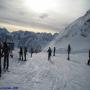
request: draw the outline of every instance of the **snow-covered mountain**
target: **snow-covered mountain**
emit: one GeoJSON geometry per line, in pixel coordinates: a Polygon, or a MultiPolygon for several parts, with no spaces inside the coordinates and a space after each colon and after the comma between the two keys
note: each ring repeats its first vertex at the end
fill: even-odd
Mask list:
{"type": "Polygon", "coordinates": [[[9,33],[6,28],[0,28],[0,34],[2,34],[9,33]]]}
{"type": "Polygon", "coordinates": [[[16,47],[24,46],[23,47],[25,46],[28,47],[29,52],[32,46],[34,49],[35,50],[37,50],[37,52],[44,48],[48,43],[52,41],[52,39],[53,39],[59,34],[55,33],[53,36],[51,33],[37,33],[26,31],[17,31],[10,33],[12,32],[7,32],[9,31],[5,28],[0,28],[0,39],[1,41],[5,41],[7,38],[7,42],[9,39],[9,41],[13,41],[14,42],[16,47]]]}
{"type": "Polygon", "coordinates": [[[49,44],[52,46],[56,46],[59,51],[62,50],[60,51],[68,49],[67,48],[67,46],[70,42],[73,51],[88,51],[86,50],[90,49],[90,9],[86,14],[75,21],[67,27],[66,27],[64,31],[63,29],[63,32],[59,34],[59,36],[55,38],[56,39],[49,44]]]}
{"type": "Polygon", "coordinates": [[[12,36],[15,37],[13,39],[17,47],[23,46],[27,46],[30,51],[31,46],[32,47],[35,49],[45,48],[44,47],[56,36],[51,34],[52,33],[37,33],[25,31],[18,31],[16,32],[12,32],[12,36]]]}
{"type": "Polygon", "coordinates": [[[5,38],[11,39],[11,35],[10,34],[6,28],[0,28],[0,41],[5,41],[7,39],[5,38]]]}

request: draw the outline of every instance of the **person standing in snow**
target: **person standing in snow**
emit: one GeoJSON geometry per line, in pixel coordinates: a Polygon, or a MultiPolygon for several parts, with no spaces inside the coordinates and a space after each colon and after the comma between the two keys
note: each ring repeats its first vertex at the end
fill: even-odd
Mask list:
{"type": "Polygon", "coordinates": [[[33,48],[31,46],[31,58],[33,53],[33,48]]]}
{"type": "Polygon", "coordinates": [[[2,66],[1,62],[2,54],[2,46],[0,41],[0,76],[1,78],[2,70],[2,66]]]}
{"type": "Polygon", "coordinates": [[[20,48],[19,55],[19,59],[23,61],[23,50],[21,46],[20,48]]]}
{"type": "Polygon", "coordinates": [[[67,51],[68,52],[68,56],[67,60],[71,60],[70,59],[71,47],[69,43],[67,51]]]}
{"type": "Polygon", "coordinates": [[[27,49],[27,47],[24,47],[24,61],[26,61],[27,49]]]}
{"type": "Polygon", "coordinates": [[[50,47],[49,48],[47,52],[48,52],[48,60],[50,60],[51,59],[52,51],[50,47]]]}
{"type": "Polygon", "coordinates": [[[87,64],[90,65],[90,48],[89,51],[89,59],[87,64]]]}
{"type": "Polygon", "coordinates": [[[53,56],[55,56],[56,51],[56,47],[54,47],[53,56]]]}
{"type": "Polygon", "coordinates": [[[6,42],[4,42],[3,47],[3,51],[2,52],[4,56],[4,60],[3,67],[4,71],[8,71],[9,65],[9,55],[10,49],[6,42]]]}

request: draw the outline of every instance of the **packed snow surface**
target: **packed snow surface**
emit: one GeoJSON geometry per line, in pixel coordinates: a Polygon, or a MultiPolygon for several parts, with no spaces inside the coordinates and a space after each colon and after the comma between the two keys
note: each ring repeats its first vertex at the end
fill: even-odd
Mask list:
{"type": "Polygon", "coordinates": [[[9,71],[11,72],[3,72],[2,76],[0,80],[0,90],[6,90],[5,88],[10,88],[8,90],[90,90],[90,66],[88,66],[86,65],[88,58],[88,53],[84,53],[72,54],[71,56],[71,60],[69,61],[67,61],[67,54],[56,54],[56,57],[52,56],[51,61],[48,61],[47,58],[47,52],[42,52],[38,54],[34,54],[32,58],[31,58],[29,53],[28,52],[27,59],[28,57],[27,61],[19,61],[18,58],[18,51],[14,51],[14,55],[13,59],[10,59],[10,64],[9,71]]]}

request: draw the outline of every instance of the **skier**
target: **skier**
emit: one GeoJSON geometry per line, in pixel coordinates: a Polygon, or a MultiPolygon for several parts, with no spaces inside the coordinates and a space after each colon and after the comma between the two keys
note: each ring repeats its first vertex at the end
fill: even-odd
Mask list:
{"type": "Polygon", "coordinates": [[[90,48],[89,51],[89,59],[87,64],[90,65],[90,48]]]}
{"type": "Polygon", "coordinates": [[[19,59],[23,61],[23,50],[21,46],[20,48],[19,55],[19,59]]]}
{"type": "Polygon", "coordinates": [[[50,47],[49,48],[47,52],[48,52],[48,60],[50,60],[51,59],[52,51],[50,47]]]}
{"type": "Polygon", "coordinates": [[[71,60],[70,59],[71,47],[69,43],[67,51],[68,52],[68,56],[67,60],[71,60]]]}
{"type": "Polygon", "coordinates": [[[0,41],[0,76],[1,78],[2,70],[2,66],[1,62],[2,54],[2,46],[0,41]]]}
{"type": "Polygon", "coordinates": [[[27,49],[27,47],[24,47],[24,61],[26,61],[27,49]]]}
{"type": "Polygon", "coordinates": [[[33,53],[33,48],[31,48],[31,58],[33,53]]]}
{"type": "Polygon", "coordinates": [[[4,42],[3,47],[3,51],[2,52],[4,56],[4,60],[3,67],[4,71],[8,71],[9,65],[9,55],[10,49],[6,42],[4,42]]]}
{"type": "Polygon", "coordinates": [[[55,56],[56,48],[57,47],[54,47],[53,56],[55,56]]]}

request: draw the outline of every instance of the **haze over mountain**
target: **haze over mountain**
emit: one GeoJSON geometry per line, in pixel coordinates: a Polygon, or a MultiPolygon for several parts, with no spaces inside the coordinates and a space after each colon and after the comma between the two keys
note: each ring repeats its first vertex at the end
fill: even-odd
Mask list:
{"type": "Polygon", "coordinates": [[[0,39],[1,41],[5,41],[7,39],[8,42],[13,42],[15,45],[15,47],[21,47],[19,46],[25,47],[25,45],[28,49],[29,52],[32,46],[34,49],[34,50],[38,49],[39,50],[43,49],[47,44],[48,46],[48,42],[49,44],[57,35],[58,37],[58,33],[53,34],[53,35],[50,33],[37,33],[26,31],[21,31],[21,30],[13,32],[9,32],[6,28],[0,28],[0,39]]]}

